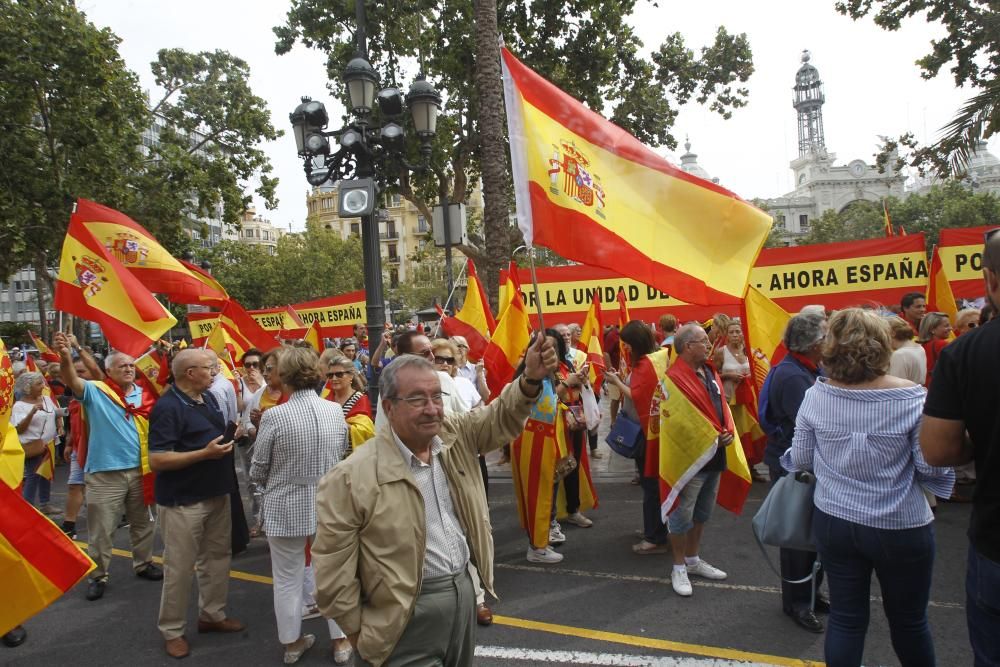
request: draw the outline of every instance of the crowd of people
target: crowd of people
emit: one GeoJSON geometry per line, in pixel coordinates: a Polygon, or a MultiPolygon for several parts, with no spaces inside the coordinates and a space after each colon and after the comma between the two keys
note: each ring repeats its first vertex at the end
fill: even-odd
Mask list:
{"type": "MultiPolygon", "coordinates": [[[[107,595],[114,530],[128,525],[134,574],[162,585],[158,624],[167,654],[178,659],[191,653],[186,624],[193,573],[198,572],[198,632],[240,633],[246,625],[227,613],[229,560],[254,538],[266,539],[271,559],[276,632],[287,665],[297,662],[317,638],[302,631],[304,618],[326,618],[334,663],[381,664],[472,664],[476,626],[493,622],[484,594],[495,594],[486,453],[502,449],[511,469],[528,562],[552,565],[563,561],[564,523],[590,529],[598,494],[591,474],[604,395],[612,417],[637,423],[641,442],[633,454],[642,498],[642,528],[635,555],[669,555],[672,590],[683,599],[692,596],[691,576],[720,581],[729,575],[702,558],[701,541],[735,458],[751,464],[754,481],[775,483],[785,475],[807,472],[815,477],[814,552],[780,549],[781,609],[804,631],[824,633],[828,665],[860,665],[869,621],[871,574],[878,576],[893,647],[902,665],[936,664],[927,611],[935,551],[934,516],[937,501],[963,501],[955,483],[973,486],[966,610],[976,665],[1000,665],[1000,550],[996,477],[998,325],[991,306],[949,315],[927,311],[925,295],[911,292],[894,309],[806,307],[785,326],[780,357],[760,389],[757,419],[767,438],[760,447],[740,442],[732,414],[742,385],[754,380],[741,322],[724,315],[683,325],[667,314],[654,327],[637,320],[605,329],[602,373],[580,348],[578,325],[561,323],[533,334],[513,379],[498,395],[490,395],[483,363],[469,360],[469,343],[462,337],[432,337],[422,328],[386,332],[371,351],[362,327],[318,354],[304,342],[244,352],[231,379],[214,351],[192,348],[171,351],[169,382],[159,398],[136,379],[135,359],[113,351],[101,361],[71,336],[57,333],[52,346],[61,361],[29,370],[18,360],[12,421],[25,452],[24,497],[48,515],[63,514],[63,530],[75,539],[77,516],[86,504],[88,552],[97,565],[87,582],[86,599],[96,601],[107,595]],[[663,492],[661,461],[666,434],[683,427],[666,411],[665,380],[703,417],[711,434],[684,475],[663,492]],[[61,455],[69,465],[67,506],[54,509],[42,465],[61,455]],[[163,569],[152,562],[155,525],[164,543],[163,569]],[[378,386],[377,406],[368,399],[371,386],[378,386]],[[51,446],[62,437],[66,444],[60,455],[51,446]]],[[[988,304],[1000,303],[1000,236],[987,239],[983,259],[988,304]]],[[[3,638],[11,646],[25,639],[20,627],[3,638]]]]}

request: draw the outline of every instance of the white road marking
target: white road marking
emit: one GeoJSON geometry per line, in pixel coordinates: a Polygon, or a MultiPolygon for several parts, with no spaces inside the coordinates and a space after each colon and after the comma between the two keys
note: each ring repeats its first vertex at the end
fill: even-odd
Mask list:
{"type": "Polygon", "coordinates": [[[667,657],[575,651],[568,651],[492,646],[477,646],[475,650],[476,658],[491,658],[518,661],[529,661],[551,663],[566,665],[588,665],[618,667],[731,667],[737,665],[747,667],[766,667],[766,663],[735,661],[711,658],[667,657]]]}
{"type": "MultiPolygon", "coordinates": [[[[527,565],[512,563],[496,563],[494,567],[513,570],[588,577],[590,578],[660,584],[669,586],[671,582],[669,578],[601,572],[595,572],[573,569],[556,567],[527,565]]],[[[723,583],[715,581],[709,581],[693,578],[691,583],[698,587],[704,587],[747,592],[776,594],[780,594],[780,588],[772,586],[754,586],[723,583]]],[[[931,600],[927,606],[938,608],[964,610],[964,604],[955,602],[941,602],[931,600]]],[[[871,601],[882,603],[882,598],[878,596],[872,596],[871,601]]]]}

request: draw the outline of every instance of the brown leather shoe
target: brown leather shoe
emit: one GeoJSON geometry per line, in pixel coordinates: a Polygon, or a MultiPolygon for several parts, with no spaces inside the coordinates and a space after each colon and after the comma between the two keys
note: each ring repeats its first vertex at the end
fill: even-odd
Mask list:
{"type": "Polygon", "coordinates": [[[491,609],[484,603],[477,605],[476,613],[477,619],[477,623],[482,626],[490,626],[493,622],[493,615],[491,609]]]}
{"type": "Polygon", "coordinates": [[[241,622],[232,618],[226,618],[220,621],[215,622],[206,620],[199,618],[198,623],[198,633],[231,633],[240,632],[244,630],[246,626],[241,622]]]}
{"type": "Polygon", "coordinates": [[[186,658],[189,654],[189,645],[184,636],[166,640],[165,643],[165,649],[167,654],[171,657],[177,659],[186,658]]]}

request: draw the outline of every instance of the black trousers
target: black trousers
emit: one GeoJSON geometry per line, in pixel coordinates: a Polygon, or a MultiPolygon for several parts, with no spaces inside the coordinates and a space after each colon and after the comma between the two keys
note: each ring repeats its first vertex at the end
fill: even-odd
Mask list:
{"type": "MultiPolygon", "coordinates": [[[[780,570],[783,581],[781,582],[783,610],[787,613],[810,608],[813,586],[818,590],[823,578],[822,568],[818,571],[815,579],[798,584],[791,584],[784,580],[800,580],[810,575],[817,558],[816,552],[787,549],[781,548],[780,553],[780,570]]],[[[772,487],[780,477],[789,474],[782,468],[769,466],[772,487]]]]}
{"type": "Polygon", "coordinates": [[[568,475],[563,480],[564,485],[567,510],[568,515],[575,513],[579,510],[580,500],[579,489],[581,469],[581,459],[585,430],[581,430],[574,431],[567,431],[572,452],[578,463],[577,467],[568,475]]]}

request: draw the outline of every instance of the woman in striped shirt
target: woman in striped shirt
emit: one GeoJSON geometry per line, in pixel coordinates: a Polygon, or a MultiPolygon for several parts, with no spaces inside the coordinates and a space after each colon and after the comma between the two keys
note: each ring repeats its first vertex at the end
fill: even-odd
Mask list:
{"type": "Polygon", "coordinates": [[[789,471],[812,470],[816,477],[814,531],[830,587],[831,613],[825,644],[825,658],[829,667],[858,666],[862,662],[864,642],[869,619],[871,576],[873,569],[879,579],[894,649],[903,666],[935,664],[934,650],[926,615],[935,547],[932,514],[920,486],[926,487],[937,496],[949,497],[955,476],[950,468],[933,468],[924,461],[917,438],[925,390],[912,382],[887,375],[891,351],[888,322],[870,310],[847,309],[832,315],[823,349],[823,365],[826,375],[807,391],[798,414],[792,447],[781,457],[782,466],[789,471]]]}

